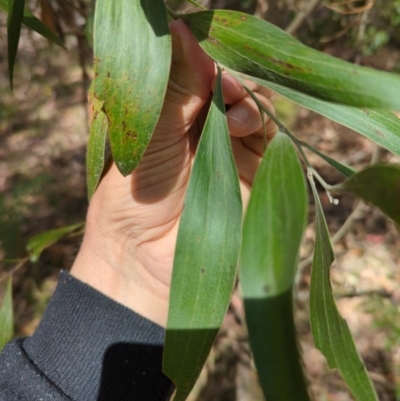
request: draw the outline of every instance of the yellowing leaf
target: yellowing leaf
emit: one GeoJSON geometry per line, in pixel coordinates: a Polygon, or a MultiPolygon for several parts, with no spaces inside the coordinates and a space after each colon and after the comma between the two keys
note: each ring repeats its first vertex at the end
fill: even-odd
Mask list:
{"type": "Polygon", "coordinates": [[[129,175],[139,163],[148,144],[160,115],[168,82],[171,58],[171,41],[166,10],[163,0],[120,0],[116,1],[97,0],[94,25],[94,66],[95,70],[94,95],[98,100],[104,102],[103,109],[109,123],[109,137],[113,158],[122,175],[129,175]]]}

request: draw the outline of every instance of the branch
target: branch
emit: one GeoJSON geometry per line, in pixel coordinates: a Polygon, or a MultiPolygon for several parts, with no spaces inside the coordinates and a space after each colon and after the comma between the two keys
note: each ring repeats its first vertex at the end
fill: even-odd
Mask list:
{"type": "Polygon", "coordinates": [[[292,35],[294,35],[301,26],[303,23],[319,4],[322,0],[311,0],[311,1],[308,6],[304,11],[300,11],[286,29],[286,32],[292,35]]]}
{"type": "Polygon", "coordinates": [[[0,282],[4,281],[5,280],[11,276],[22,267],[25,263],[29,261],[29,259],[27,256],[26,258],[20,259],[19,263],[12,269],[1,277],[0,278],[0,282]]]}

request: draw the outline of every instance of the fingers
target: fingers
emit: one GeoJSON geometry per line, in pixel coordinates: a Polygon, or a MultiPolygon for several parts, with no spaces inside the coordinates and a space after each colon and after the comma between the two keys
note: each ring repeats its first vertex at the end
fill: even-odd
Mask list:
{"type": "MultiPolygon", "coordinates": [[[[235,137],[245,137],[252,134],[266,135],[271,138],[277,130],[275,123],[264,113],[264,122],[262,121],[259,110],[257,105],[238,80],[225,71],[222,75],[222,86],[224,99],[224,103],[230,106],[227,112],[228,124],[231,135],[235,137]]],[[[275,113],[274,107],[269,99],[273,96],[273,91],[249,80],[245,80],[245,83],[250,90],[253,91],[262,104],[273,113],[275,113]]],[[[216,82],[216,78],[213,79],[212,86],[214,89],[216,82]]]]}
{"type": "MultiPolygon", "coordinates": [[[[227,112],[227,117],[228,125],[231,136],[233,152],[241,181],[241,185],[242,195],[246,195],[243,200],[245,204],[255,175],[258,168],[265,149],[265,134],[267,142],[273,138],[278,128],[271,118],[263,112],[262,118],[259,109],[256,103],[239,82],[233,77],[228,74],[223,74],[222,83],[224,98],[224,102],[230,106],[227,112]]],[[[248,88],[253,91],[259,102],[273,114],[275,114],[275,110],[270,100],[273,94],[271,90],[263,87],[256,83],[245,81],[248,88]]]]}
{"type": "Polygon", "coordinates": [[[182,138],[194,122],[199,112],[209,97],[211,84],[215,74],[215,65],[213,61],[201,48],[184,22],[180,21],[173,21],[170,26],[172,41],[172,61],[168,86],[161,115],[148,149],[150,153],[159,141],[163,142],[161,147],[165,147],[165,141],[172,143],[176,142],[177,138],[182,138]]]}
{"type": "MultiPolygon", "coordinates": [[[[262,137],[265,133],[268,137],[272,137],[277,130],[275,123],[271,120],[269,116],[264,113],[263,120],[265,121],[262,121],[258,107],[252,98],[247,93],[246,97],[231,106],[227,113],[228,126],[232,136],[237,137],[245,137],[252,134],[257,134],[262,137]]],[[[274,114],[275,112],[273,105],[268,98],[260,93],[255,93],[256,96],[263,105],[274,114]]]]}
{"type": "MultiPolygon", "coordinates": [[[[228,73],[224,71],[222,74],[222,84],[225,104],[230,105],[239,101],[249,95],[242,85],[238,80],[228,73]]],[[[258,84],[252,81],[248,80],[244,80],[245,83],[250,90],[263,94],[266,98],[271,98],[273,94],[273,91],[258,84]]],[[[216,75],[212,82],[212,87],[214,91],[216,81],[216,75]]]]}

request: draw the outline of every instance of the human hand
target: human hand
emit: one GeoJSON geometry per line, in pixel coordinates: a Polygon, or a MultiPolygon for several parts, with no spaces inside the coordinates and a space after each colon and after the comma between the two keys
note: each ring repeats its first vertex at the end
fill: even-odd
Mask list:
{"type": "MultiPolygon", "coordinates": [[[[173,58],[169,83],[162,113],[150,143],[137,169],[130,176],[122,177],[114,163],[104,176],[90,203],[84,241],[72,268],[71,274],[122,304],[165,327],[168,309],[169,290],[178,228],[196,146],[204,120],[208,100],[216,79],[216,69],[214,63],[201,49],[185,24],[179,20],[170,24],[173,46],[173,58]]],[[[223,74],[222,83],[225,103],[230,106],[227,114],[234,155],[239,174],[243,203],[247,204],[253,179],[264,149],[264,130],[256,104],[238,82],[227,74],[223,74]]],[[[260,101],[273,112],[273,107],[269,101],[272,91],[247,81],[247,85],[253,90],[260,101]]],[[[265,122],[265,132],[270,139],[276,131],[275,125],[268,117],[265,122]]]]}

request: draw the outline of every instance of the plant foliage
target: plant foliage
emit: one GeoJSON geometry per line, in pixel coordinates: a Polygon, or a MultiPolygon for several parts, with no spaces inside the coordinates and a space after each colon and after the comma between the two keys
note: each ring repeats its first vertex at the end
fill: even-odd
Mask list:
{"type": "MultiPolygon", "coordinates": [[[[185,400],[200,373],[228,307],[238,263],[251,345],[263,390],[267,399],[276,401],[309,400],[293,319],[292,294],[299,250],[307,218],[307,195],[304,176],[293,143],[307,167],[316,206],[316,236],[310,295],[310,319],[315,343],[327,359],[330,367],[339,370],[357,401],[377,400],[377,396],[362,360],[356,349],[348,326],[338,313],[330,283],[329,270],[334,258],[325,219],[314,182],[314,175],[327,191],[348,191],[378,208],[400,225],[400,167],[395,165],[377,165],[358,172],[298,140],[272,115],[281,130],[268,147],[257,172],[249,206],[241,230],[242,210],[238,179],[231,150],[221,86],[221,68],[228,70],[240,80],[248,78],[268,87],[286,98],[352,129],[395,154],[400,155],[400,121],[391,111],[400,109],[400,76],[354,65],[334,58],[305,46],[283,31],[267,22],[239,12],[220,10],[207,10],[181,15],[167,9],[162,0],[97,0],[94,25],[95,77],[90,91],[91,123],[87,162],[89,198],[94,194],[105,167],[105,148],[109,140],[113,159],[123,176],[131,173],[140,162],[158,121],[167,87],[171,58],[171,39],[167,19],[181,19],[186,22],[199,43],[218,65],[218,81],[195,158],[180,225],[175,255],[164,353],[163,370],[176,385],[175,400],[185,400]],[[331,188],[316,174],[303,151],[303,147],[310,149],[348,178],[342,183],[331,188]]],[[[62,46],[62,42],[25,8],[23,0],[0,0],[0,8],[9,13],[8,30],[10,78],[11,83],[21,23],[62,46]]],[[[28,243],[30,260],[38,260],[43,249],[67,234],[79,229],[81,224],[39,234],[28,243]]],[[[0,315],[0,347],[9,337],[12,318],[10,279],[0,315]]],[[[270,113],[259,105],[261,113],[270,113]]]]}
{"type": "Polygon", "coordinates": [[[10,277],[7,281],[5,286],[6,290],[1,304],[0,313],[0,351],[8,341],[12,338],[13,334],[13,327],[14,323],[13,319],[12,296],[12,278],[10,277]]]}
{"type": "Polygon", "coordinates": [[[187,192],[184,209],[180,223],[174,261],[169,311],[165,344],[163,369],[177,387],[175,400],[185,400],[192,388],[204,364],[228,308],[236,273],[236,268],[240,244],[240,232],[242,216],[242,208],[238,177],[232,153],[221,88],[221,75],[220,70],[213,99],[198,147],[187,192]]]}

